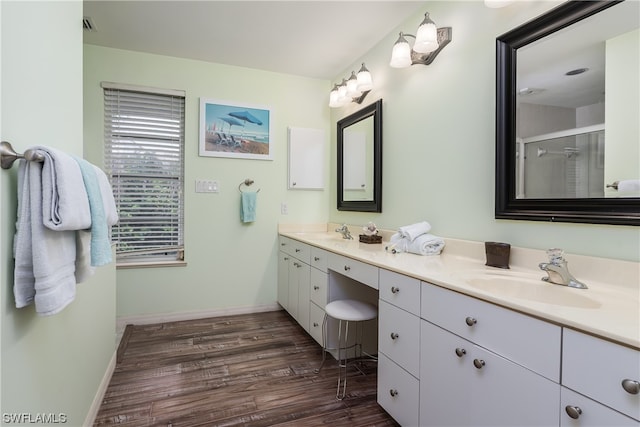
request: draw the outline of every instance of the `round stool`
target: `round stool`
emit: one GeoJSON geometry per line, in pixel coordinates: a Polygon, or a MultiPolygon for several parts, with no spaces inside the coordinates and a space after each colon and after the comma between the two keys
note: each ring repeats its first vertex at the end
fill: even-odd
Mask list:
{"type": "Polygon", "coordinates": [[[339,375],[337,385],[336,399],[343,400],[346,394],[347,372],[347,365],[348,359],[347,350],[353,347],[355,352],[355,358],[358,359],[362,358],[362,340],[364,331],[361,323],[365,321],[372,320],[377,317],[377,307],[371,304],[356,300],[349,299],[332,301],[326,305],[322,331],[323,341],[323,356],[321,365],[317,372],[321,370],[326,360],[327,344],[326,329],[327,317],[333,318],[339,321],[338,326],[338,339],[337,356],[339,375]],[[348,344],[350,322],[355,322],[356,326],[355,343],[351,345],[348,344]],[[343,335],[343,322],[345,325],[343,335]]]}

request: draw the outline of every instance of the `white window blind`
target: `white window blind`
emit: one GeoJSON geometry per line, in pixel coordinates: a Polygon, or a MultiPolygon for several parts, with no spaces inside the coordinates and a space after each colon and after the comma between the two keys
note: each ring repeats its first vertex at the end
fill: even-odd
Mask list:
{"type": "Polygon", "coordinates": [[[111,182],[120,218],[118,224],[113,227],[113,238],[117,243],[116,250],[118,262],[141,262],[182,260],[184,251],[183,237],[184,219],[183,199],[184,179],[184,95],[150,92],[103,84],[104,91],[105,131],[105,167],[111,182]]]}

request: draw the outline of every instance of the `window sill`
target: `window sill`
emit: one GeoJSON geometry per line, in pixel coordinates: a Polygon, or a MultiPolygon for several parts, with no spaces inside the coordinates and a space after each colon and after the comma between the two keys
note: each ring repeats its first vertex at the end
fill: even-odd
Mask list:
{"type": "Polygon", "coordinates": [[[187,267],[187,261],[148,261],[146,262],[131,262],[117,263],[115,267],[118,269],[148,268],[169,267],[187,267]]]}

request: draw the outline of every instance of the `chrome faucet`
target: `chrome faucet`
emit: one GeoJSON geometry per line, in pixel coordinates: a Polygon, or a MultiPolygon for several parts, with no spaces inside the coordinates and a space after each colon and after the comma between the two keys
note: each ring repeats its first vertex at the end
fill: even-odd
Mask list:
{"type": "Polygon", "coordinates": [[[349,240],[353,239],[353,238],[346,224],[341,224],[343,225],[335,230],[336,232],[340,232],[342,235],[343,239],[349,239],[349,240]]]}
{"type": "Polygon", "coordinates": [[[583,283],[577,280],[569,271],[567,266],[567,262],[563,257],[563,249],[553,248],[546,251],[549,258],[549,262],[544,262],[539,264],[539,268],[547,273],[549,275],[541,279],[551,283],[582,289],[587,289],[587,286],[583,283]]]}

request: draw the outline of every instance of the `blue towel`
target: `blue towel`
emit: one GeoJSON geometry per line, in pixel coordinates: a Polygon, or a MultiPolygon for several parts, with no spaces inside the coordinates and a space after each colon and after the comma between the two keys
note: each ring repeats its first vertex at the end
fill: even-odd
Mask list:
{"type": "Polygon", "coordinates": [[[75,157],[75,159],[80,167],[89,203],[91,218],[91,238],[90,242],[91,266],[100,266],[108,264],[112,261],[110,236],[100,187],[97,174],[92,164],[83,159],[75,157]]]}
{"type": "Polygon", "coordinates": [[[241,198],[240,217],[241,221],[245,223],[254,222],[256,218],[256,210],[257,192],[242,191],[241,198]]]}

